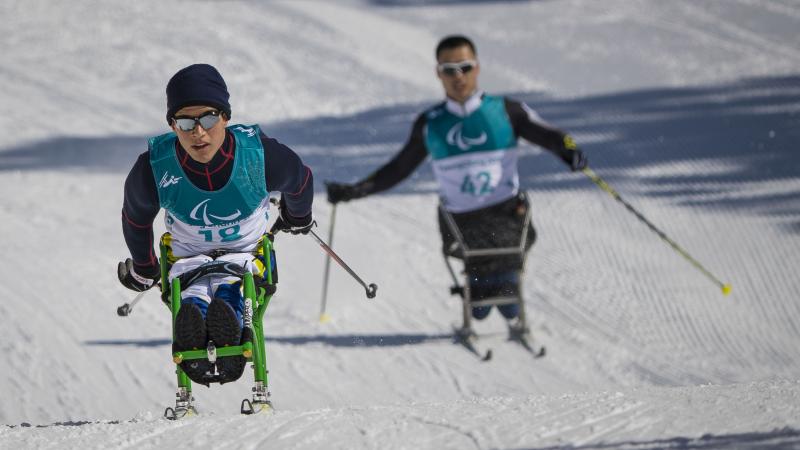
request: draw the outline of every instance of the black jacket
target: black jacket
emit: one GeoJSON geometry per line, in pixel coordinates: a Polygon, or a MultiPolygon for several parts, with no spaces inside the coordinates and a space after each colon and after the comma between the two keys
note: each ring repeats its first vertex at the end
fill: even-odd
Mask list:
{"type": "MultiPolygon", "coordinates": [[[[366,196],[392,188],[406,178],[425,160],[428,155],[425,143],[424,133],[426,122],[427,111],[419,115],[413,125],[410,136],[404,146],[392,159],[369,176],[355,185],[360,197],[366,196]]],[[[504,98],[505,108],[510,120],[515,136],[523,138],[552,152],[558,156],[567,164],[571,164],[572,151],[565,147],[565,139],[567,134],[538,120],[533,120],[521,102],[504,98]]]]}

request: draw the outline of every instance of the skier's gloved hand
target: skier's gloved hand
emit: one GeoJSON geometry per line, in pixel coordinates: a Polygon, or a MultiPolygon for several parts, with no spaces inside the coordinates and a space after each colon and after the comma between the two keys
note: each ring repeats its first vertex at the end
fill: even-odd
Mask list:
{"type": "Polygon", "coordinates": [[[316,223],[314,222],[311,213],[302,218],[296,218],[286,215],[289,217],[284,217],[284,213],[282,211],[280,215],[273,226],[273,232],[282,231],[294,234],[307,234],[316,223]]]}
{"type": "Polygon", "coordinates": [[[279,205],[279,216],[273,226],[272,230],[275,232],[282,231],[294,234],[307,234],[316,223],[313,219],[312,212],[303,217],[293,217],[285,206],[283,198],[281,198],[279,205]]]}
{"type": "Polygon", "coordinates": [[[124,262],[119,262],[118,267],[118,277],[121,284],[127,288],[139,292],[144,291],[153,287],[160,278],[160,266],[157,264],[150,266],[142,267],[134,271],[133,262],[131,258],[127,258],[124,262]]]}
{"type": "Polygon", "coordinates": [[[570,167],[573,172],[576,171],[582,170],[588,166],[588,159],[584,153],[579,148],[571,136],[565,135],[563,139],[563,145],[564,151],[563,156],[564,160],[570,167]]]}
{"type": "Polygon", "coordinates": [[[580,149],[572,150],[571,156],[570,167],[573,172],[582,170],[587,167],[588,163],[588,159],[584,153],[580,149]]]}
{"type": "Polygon", "coordinates": [[[328,196],[328,201],[333,204],[351,200],[362,197],[363,195],[361,191],[357,186],[358,185],[330,182],[325,182],[328,196]]]}

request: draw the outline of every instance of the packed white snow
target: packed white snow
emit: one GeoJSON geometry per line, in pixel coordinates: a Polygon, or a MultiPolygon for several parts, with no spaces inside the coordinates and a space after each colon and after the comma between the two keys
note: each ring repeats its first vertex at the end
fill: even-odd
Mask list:
{"type": "Polygon", "coordinates": [[[0,379],[0,449],[46,448],[533,448],[537,449],[800,448],[800,148],[800,2],[794,0],[418,1],[107,1],[61,2],[11,0],[0,3],[0,97],[4,110],[0,117],[0,352],[4,365],[0,379]],[[149,137],[166,131],[164,85],[175,71],[196,61],[214,64],[228,81],[234,122],[259,123],[268,134],[295,149],[315,173],[317,234],[328,237],[331,209],[324,192],[324,180],[353,182],[371,173],[400,149],[417,114],[444,98],[435,73],[434,47],[442,36],[463,32],[474,39],[482,66],[480,84],[487,92],[524,100],[548,122],[573,134],[596,171],[628,202],[709,271],[706,275],[607,193],[544,150],[525,145],[520,165],[522,185],[530,192],[538,238],[528,260],[523,286],[533,337],[549,351],[539,360],[508,338],[506,324],[496,311],[476,326],[482,347],[494,350],[492,361],[483,362],[452,341],[452,329],[461,323],[460,301],[449,293],[451,281],[441,256],[436,218],[437,192],[428,164],[390,192],[337,206],[333,248],[367,282],[379,285],[375,300],[339,266],[332,264],[327,301],[331,322],[319,322],[325,254],[309,236],[278,235],[279,288],[264,318],[273,415],[240,416],[240,400],[250,397],[251,375],[224,386],[194,387],[198,417],[175,422],[162,419],[164,408],[174,405],[176,382],[170,351],[170,315],[154,291],[146,294],[127,319],[116,316],[116,307],[135,297],[115,280],[116,263],[128,256],[120,226],[123,180],[149,137]],[[734,288],[726,297],[712,276],[734,288]]]}

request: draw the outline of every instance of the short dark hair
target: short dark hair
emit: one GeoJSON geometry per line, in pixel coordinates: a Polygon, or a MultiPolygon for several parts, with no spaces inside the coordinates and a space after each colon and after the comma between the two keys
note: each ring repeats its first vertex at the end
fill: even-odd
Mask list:
{"type": "Polygon", "coordinates": [[[465,36],[461,35],[451,35],[443,38],[438,44],[436,48],[436,53],[435,55],[438,61],[439,56],[442,51],[457,48],[465,45],[469,47],[477,57],[477,52],[475,46],[471,40],[465,36]]]}

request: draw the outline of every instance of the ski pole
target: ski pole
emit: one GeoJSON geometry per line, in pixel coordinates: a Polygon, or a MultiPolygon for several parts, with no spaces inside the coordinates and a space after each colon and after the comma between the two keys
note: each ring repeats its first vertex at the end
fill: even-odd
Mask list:
{"type": "Polygon", "coordinates": [[[133,308],[140,300],[147,291],[140,291],[130,303],[126,303],[122,305],[117,308],[117,312],[118,316],[124,317],[129,315],[133,310],[133,308]]]}
{"type": "Polygon", "coordinates": [[[581,171],[603,190],[605,191],[622,204],[641,221],[645,224],[663,240],[673,248],[678,253],[714,283],[722,290],[723,295],[729,295],[732,289],[730,284],[724,283],[716,277],[663,232],[648,220],[638,211],[631,205],[627,202],[609,185],[598,175],[587,166],[581,171]]]}
{"type": "Polygon", "coordinates": [[[309,232],[326,253],[338,263],[343,268],[360,284],[365,288],[367,298],[374,298],[376,294],[377,286],[376,284],[372,283],[368,285],[340,258],[313,230],[309,230],[309,232]]]}
{"type": "MultiPolygon", "coordinates": [[[[356,280],[364,287],[368,298],[374,298],[376,294],[377,286],[376,284],[372,283],[368,285],[330,248],[313,230],[309,229],[309,232],[328,255],[332,258],[352,276],[356,280]]],[[[274,198],[270,198],[270,203],[277,205],[280,209],[280,202],[274,198]]],[[[271,232],[273,232],[277,223],[276,221],[273,225],[271,232]]]]}
{"type": "MultiPolygon", "coordinates": [[[[330,317],[326,312],[326,306],[328,282],[329,278],[331,256],[329,254],[326,258],[323,279],[320,318],[320,322],[324,323],[329,321],[330,317]]],[[[335,222],[335,217],[337,204],[333,203],[331,211],[329,232],[328,235],[328,241],[329,245],[333,246],[333,237],[335,222]]]]}

